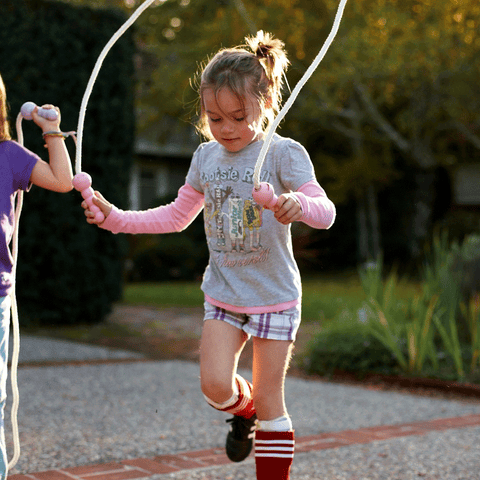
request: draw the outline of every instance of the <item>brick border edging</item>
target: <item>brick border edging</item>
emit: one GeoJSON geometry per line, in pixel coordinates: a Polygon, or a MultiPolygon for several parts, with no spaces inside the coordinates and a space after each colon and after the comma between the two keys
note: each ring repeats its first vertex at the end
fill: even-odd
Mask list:
{"type": "MultiPolygon", "coordinates": [[[[214,448],[205,450],[181,452],[176,454],[157,456],[153,458],[140,458],[90,466],[83,466],[25,474],[16,474],[9,476],[9,480],[127,480],[146,477],[156,474],[165,474],[186,470],[231,464],[223,449],[214,448]]],[[[467,416],[437,419],[394,425],[379,426],[299,437],[296,440],[296,453],[302,453],[340,447],[357,444],[363,444],[400,437],[426,434],[433,431],[480,426],[480,414],[472,414],[467,416]]]]}

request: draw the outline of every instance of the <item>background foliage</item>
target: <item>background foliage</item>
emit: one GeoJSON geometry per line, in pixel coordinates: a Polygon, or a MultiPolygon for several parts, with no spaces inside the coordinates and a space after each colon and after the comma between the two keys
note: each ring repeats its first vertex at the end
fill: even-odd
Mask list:
{"type": "MultiPolygon", "coordinates": [[[[315,267],[344,267],[375,258],[383,251],[385,261],[391,262],[399,258],[419,260],[434,225],[441,222],[460,238],[478,230],[478,211],[472,221],[454,221],[462,213],[450,211],[452,203],[451,176],[457,164],[475,161],[480,147],[480,85],[478,81],[478,57],[480,49],[480,6],[476,0],[356,0],[347,3],[339,32],[321,64],[304,88],[278,131],[303,143],[312,156],[319,180],[339,209],[336,224],[329,232],[313,232],[303,246],[315,252],[315,267]]],[[[261,29],[272,32],[285,43],[292,64],[287,76],[292,89],[310,65],[331,29],[339,0],[266,0],[260,3],[252,0],[158,0],[138,19],[136,37],[142,68],[137,85],[138,127],[140,132],[153,122],[161,122],[165,115],[187,121],[195,114],[196,94],[191,81],[205,60],[220,48],[241,44],[245,36],[261,29]]],[[[107,3],[132,13],[144,0],[63,0],[69,3],[87,3],[100,8],[107,3]]]]}
{"type": "MultiPolygon", "coordinates": [[[[81,196],[76,190],[64,195],[33,188],[25,197],[20,225],[17,294],[21,324],[46,323],[50,324],[91,323],[98,321],[109,311],[111,303],[121,295],[123,246],[120,238],[86,224],[80,204],[81,196]]],[[[13,128],[17,113],[24,101],[33,101],[37,104],[52,103],[60,107],[62,114],[62,130],[76,130],[81,101],[96,60],[103,47],[126,18],[118,11],[99,11],[84,7],[73,7],[60,3],[31,0],[2,0],[0,19],[0,46],[1,72],[6,85],[13,128]]],[[[133,101],[133,62],[134,48],[131,35],[127,33],[115,46],[105,61],[88,104],[84,133],[82,169],[92,175],[95,189],[103,190],[108,183],[109,196],[115,204],[126,207],[125,194],[132,157],[134,128],[133,101]]],[[[39,129],[30,122],[24,121],[25,146],[48,161],[39,129]]],[[[66,139],[73,163],[75,156],[74,143],[66,139]]]]}
{"type": "MultiPolygon", "coordinates": [[[[337,221],[329,232],[302,232],[298,242],[311,269],[351,267],[383,252],[386,263],[401,259],[403,266],[413,257],[419,262],[425,241],[436,222],[454,222],[455,237],[478,231],[478,212],[468,212],[468,222],[456,211],[452,214],[452,195],[449,176],[457,164],[473,162],[480,147],[480,92],[478,68],[480,8],[476,0],[362,0],[348,2],[340,30],[327,55],[288,114],[279,132],[301,141],[310,152],[320,182],[337,205],[337,221]]],[[[125,206],[128,160],[123,155],[130,148],[133,132],[132,95],[135,91],[138,133],[168,116],[187,123],[195,114],[194,75],[206,58],[220,48],[242,43],[245,35],[264,28],[284,40],[292,64],[287,76],[293,88],[312,61],[329,33],[338,4],[337,0],[237,0],[157,0],[141,17],[106,60],[89,106],[85,136],[85,170],[91,172],[97,188],[120,207],[125,206]],[[130,34],[135,40],[135,84],[130,59],[134,53],[130,34]],[[107,182],[107,170],[115,172],[115,182],[107,182]]],[[[2,68],[14,113],[25,100],[56,102],[63,108],[65,129],[75,128],[81,96],[101,48],[125,17],[102,9],[115,8],[129,16],[143,0],[64,0],[60,4],[38,0],[7,1],[1,3],[2,68]]],[[[27,198],[26,211],[33,207],[31,199],[56,198],[37,208],[37,200],[30,221],[25,215],[22,228],[37,221],[41,240],[53,245],[48,255],[40,255],[36,240],[22,233],[22,248],[34,251],[28,264],[20,265],[20,277],[41,279],[53,262],[65,257],[55,273],[76,269],[56,242],[48,240],[47,229],[66,237],[75,231],[75,241],[90,246],[77,252],[88,278],[102,279],[105,289],[72,283],[63,293],[60,285],[50,303],[86,303],[98,291],[119,292],[121,263],[112,268],[102,264],[104,257],[89,263],[93,250],[121,258],[119,239],[83,226],[76,193],[60,197],[46,192],[32,192],[27,198]],[[62,222],[42,223],[53,216],[61,217],[62,222]],[[62,209],[76,213],[61,214],[62,209]]],[[[38,136],[29,125],[26,140],[37,151],[43,151],[38,136]]],[[[163,142],[164,129],[158,128],[159,142],[163,142]]],[[[22,295],[36,295],[27,289],[22,295]]]]}
{"type": "Polygon", "coordinates": [[[384,273],[382,259],[358,269],[365,298],[360,308],[346,308],[331,322],[325,325],[311,343],[309,352],[305,359],[305,365],[309,371],[324,375],[333,373],[337,370],[353,373],[360,376],[368,373],[401,374],[479,383],[480,373],[480,279],[478,275],[480,263],[480,236],[468,236],[460,246],[457,242],[449,242],[446,232],[436,235],[427,252],[421,279],[414,292],[406,297],[400,296],[400,291],[397,272],[384,273]]]}

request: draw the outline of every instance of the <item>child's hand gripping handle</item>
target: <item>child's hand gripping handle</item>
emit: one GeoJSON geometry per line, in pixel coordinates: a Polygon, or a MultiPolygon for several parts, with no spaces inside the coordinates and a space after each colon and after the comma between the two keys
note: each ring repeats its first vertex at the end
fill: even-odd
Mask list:
{"type": "Polygon", "coordinates": [[[72,183],[75,189],[80,192],[82,196],[85,200],[91,212],[95,213],[95,220],[99,223],[103,222],[106,218],[98,206],[93,203],[94,190],[91,188],[92,180],[90,175],[84,172],[80,172],[74,176],[72,183]]]}
{"type": "Polygon", "coordinates": [[[268,209],[272,210],[275,205],[276,205],[278,198],[274,193],[274,189],[272,185],[268,183],[263,182],[260,183],[258,188],[254,188],[252,194],[253,199],[260,205],[268,209]]]}
{"type": "MultiPolygon", "coordinates": [[[[38,108],[37,114],[48,120],[52,121],[58,119],[58,113],[55,109],[51,108],[47,109],[42,108],[38,108]]],[[[21,113],[23,117],[27,120],[33,120],[32,113],[36,107],[35,103],[31,102],[27,102],[22,105],[21,109],[21,113]]]]}

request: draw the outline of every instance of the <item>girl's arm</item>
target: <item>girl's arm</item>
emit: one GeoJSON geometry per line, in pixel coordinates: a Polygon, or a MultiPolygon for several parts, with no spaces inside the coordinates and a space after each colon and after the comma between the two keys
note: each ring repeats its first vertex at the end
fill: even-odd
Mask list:
{"type": "MultiPolygon", "coordinates": [[[[183,230],[193,221],[203,208],[204,202],[204,194],[193,189],[188,183],[180,188],[177,198],[170,204],[143,211],[124,211],[117,208],[108,202],[97,192],[92,201],[102,210],[106,218],[99,226],[114,233],[129,233],[133,234],[146,233],[168,233],[179,232],[183,230]]],[[[87,222],[93,224],[98,223],[94,220],[92,212],[88,208],[86,202],[82,202],[82,207],[85,208],[85,214],[87,218],[87,222]]]]}
{"type": "Polygon", "coordinates": [[[281,223],[285,225],[297,221],[301,221],[314,228],[321,229],[327,229],[331,227],[335,219],[336,213],[335,207],[333,203],[327,196],[325,192],[315,179],[301,186],[297,191],[280,195],[274,208],[274,214],[276,219],[281,223]]]}
{"type": "Polygon", "coordinates": [[[332,201],[328,198],[323,188],[319,185],[317,181],[313,180],[302,185],[294,194],[301,206],[302,212],[302,216],[299,220],[316,229],[328,229],[333,225],[336,215],[336,211],[335,206],[332,201]]]}
{"type": "MultiPolygon", "coordinates": [[[[73,189],[72,183],[73,175],[70,158],[63,137],[50,136],[46,136],[45,140],[49,156],[49,163],[42,160],[38,160],[31,173],[30,180],[33,184],[46,189],[58,192],[67,192],[73,189]]],[[[42,117],[37,114],[38,106],[32,113],[33,119],[37,125],[41,127],[43,132],[55,131],[60,132],[60,113],[57,108],[58,115],[58,119],[51,121],[42,117]]],[[[45,108],[50,106],[43,106],[45,108]]]]}

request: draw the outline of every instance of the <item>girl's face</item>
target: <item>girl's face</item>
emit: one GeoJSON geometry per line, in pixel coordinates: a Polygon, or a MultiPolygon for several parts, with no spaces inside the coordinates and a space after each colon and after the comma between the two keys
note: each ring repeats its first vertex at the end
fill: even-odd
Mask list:
{"type": "Polygon", "coordinates": [[[216,97],[212,88],[207,88],[203,93],[203,103],[210,130],[215,140],[230,152],[238,152],[255,140],[261,131],[260,113],[258,105],[246,98],[244,108],[236,95],[231,92],[228,88],[224,88],[218,92],[216,97]]]}

